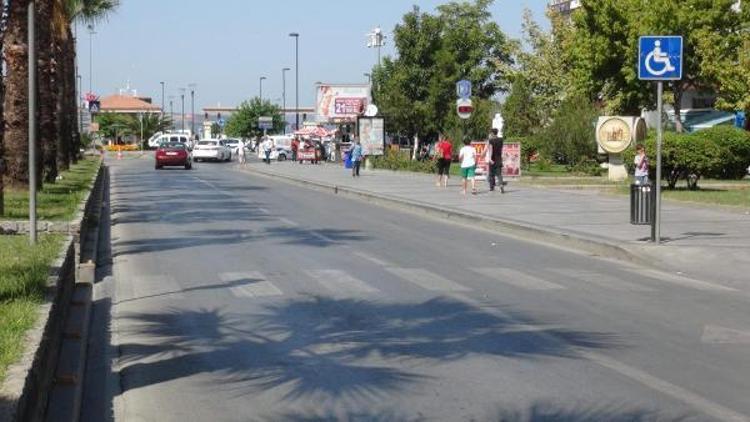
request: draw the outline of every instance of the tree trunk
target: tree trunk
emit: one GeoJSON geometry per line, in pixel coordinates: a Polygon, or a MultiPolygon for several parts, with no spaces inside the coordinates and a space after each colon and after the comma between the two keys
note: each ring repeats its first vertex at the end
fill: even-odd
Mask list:
{"type": "Polygon", "coordinates": [[[63,104],[64,115],[65,117],[63,124],[66,138],[70,147],[69,153],[71,161],[75,163],[81,157],[80,152],[81,145],[77,119],[77,112],[78,102],[76,96],[76,82],[75,61],[76,55],[75,42],[70,25],[68,25],[65,47],[65,70],[64,96],[65,100],[63,104]]]}
{"type": "Polygon", "coordinates": [[[58,175],[57,162],[57,146],[55,116],[56,107],[53,70],[52,15],[52,0],[37,0],[37,24],[38,72],[39,126],[39,136],[42,148],[41,153],[42,157],[44,182],[49,183],[54,183],[58,175]]]}
{"type": "Polygon", "coordinates": [[[681,102],[683,95],[683,88],[678,80],[677,82],[674,83],[673,92],[674,105],[675,123],[675,129],[677,133],[682,133],[684,130],[683,124],[681,120],[681,102]]]}
{"type": "MultiPolygon", "coordinates": [[[[27,16],[28,0],[15,0],[10,3],[8,14],[8,22],[3,54],[6,62],[6,89],[4,101],[5,137],[5,152],[8,181],[12,186],[27,187],[29,180],[28,127],[28,73],[27,16]]],[[[37,181],[41,184],[41,165],[38,165],[37,181]]],[[[36,164],[41,164],[40,158],[36,164]]]]}
{"type": "Polygon", "coordinates": [[[55,121],[56,126],[57,154],[57,164],[58,170],[63,171],[69,169],[70,159],[70,145],[65,135],[65,130],[63,114],[65,95],[66,72],[65,74],[66,59],[64,46],[65,40],[56,36],[55,45],[55,82],[53,88],[55,91],[55,114],[57,117],[55,121]]]}
{"type": "MultiPolygon", "coordinates": [[[[4,130],[4,125],[0,123],[0,217],[4,215],[4,188],[5,166],[4,130]]],[[[4,95],[5,89],[4,79],[0,77],[0,116],[3,116],[4,95]]],[[[2,31],[2,28],[5,28],[5,21],[0,26],[0,49],[4,45],[5,31],[2,31]]],[[[5,10],[5,1],[0,1],[0,10],[5,10]]]]}

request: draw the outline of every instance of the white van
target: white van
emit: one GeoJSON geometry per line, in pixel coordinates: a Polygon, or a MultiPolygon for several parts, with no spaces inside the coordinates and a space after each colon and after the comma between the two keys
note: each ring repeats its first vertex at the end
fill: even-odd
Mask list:
{"type": "Polygon", "coordinates": [[[178,142],[186,144],[190,148],[192,148],[192,141],[189,134],[183,133],[157,133],[148,140],[148,144],[149,148],[156,149],[163,142],[178,142]]]}

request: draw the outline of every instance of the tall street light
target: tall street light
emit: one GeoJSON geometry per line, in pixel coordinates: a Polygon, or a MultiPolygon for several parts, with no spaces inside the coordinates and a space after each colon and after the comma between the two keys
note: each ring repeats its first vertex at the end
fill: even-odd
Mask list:
{"type": "Polygon", "coordinates": [[[259,79],[259,96],[262,104],[263,98],[263,81],[267,79],[265,76],[261,76],[259,79]]]}
{"type": "Polygon", "coordinates": [[[93,37],[96,33],[93,25],[88,25],[88,32],[90,36],[90,49],[89,84],[89,92],[93,94],[93,37]]]}
{"type": "Polygon", "coordinates": [[[295,130],[299,130],[299,59],[299,33],[294,32],[289,34],[289,36],[295,38],[295,117],[295,130]]]}
{"type": "Polygon", "coordinates": [[[377,48],[377,64],[379,68],[381,61],[381,49],[385,44],[385,40],[386,36],[384,36],[380,27],[375,27],[371,33],[367,34],[368,38],[367,47],[370,48],[377,48]]]}
{"type": "Polygon", "coordinates": [[[160,81],[162,93],[162,99],[161,97],[162,103],[161,110],[163,115],[165,108],[165,83],[163,80],[161,83],[160,81]]]}
{"type": "Polygon", "coordinates": [[[170,95],[169,97],[170,113],[170,119],[171,129],[174,130],[174,120],[173,105],[173,101],[175,97],[174,95],[170,95]]]}
{"type": "Polygon", "coordinates": [[[285,73],[291,69],[287,67],[282,68],[282,109],[284,124],[284,133],[286,134],[287,121],[286,118],[286,84],[285,73]]]}
{"type": "Polygon", "coordinates": [[[195,89],[197,85],[198,84],[192,83],[188,85],[190,89],[191,99],[191,135],[192,137],[195,133],[194,119],[195,117],[194,109],[195,89]]]}
{"type": "Polygon", "coordinates": [[[367,76],[368,84],[371,83],[371,74],[369,73],[365,73],[363,74],[366,78],[367,76]]]}
{"type": "Polygon", "coordinates": [[[181,95],[181,129],[184,133],[185,127],[185,108],[184,104],[186,88],[180,88],[181,95]]]}
{"type": "Polygon", "coordinates": [[[82,76],[80,73],[76,75],[77,83],[77,105],[79,125],[79,133],[83,133],[83,120],[82,97],[82,76]]]}

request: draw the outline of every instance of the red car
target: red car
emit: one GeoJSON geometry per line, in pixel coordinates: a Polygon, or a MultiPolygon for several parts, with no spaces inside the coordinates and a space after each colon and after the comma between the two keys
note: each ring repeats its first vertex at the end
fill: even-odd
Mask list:
{"type": "Polygon", "coordinates": [[[176,142],[161,143],[155,153],[155,169],[161,169],[165,166],[181,166],[188,170],[192,169],[192,155],[188,148],[185,144],[176,142]]]}

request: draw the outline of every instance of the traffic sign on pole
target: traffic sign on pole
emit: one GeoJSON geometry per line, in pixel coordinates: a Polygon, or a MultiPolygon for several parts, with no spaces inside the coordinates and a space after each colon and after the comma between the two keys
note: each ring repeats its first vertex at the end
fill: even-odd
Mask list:
{"type": "Polygon", "coordinates": [[[469,119],[474,110],[473,105],[471,100],[467,98],[461,98],[457,100],[456,107],[458,116],[463,119],[469,119]]]}
{"type": "Polygon", "coordinates": [[[458,98],[467,99],[471,97],[472,91],[472,85],[470,81],[466,80],[461,80],[456,83],[457,94],[458,98]]]}
{"type": "Polygon", "coordinates": [[[639,58],[638,69],[639,79],[644,80],[678,80],[682,79],[682,68],[683,40],[682,36],[642,36],[639,40],[639,58]]]}
{"type": "Polygon", "coordinates": [[[679,36],[641,36],[639,42],[638,75],[640,80],[650,80],[657,81],[657,150],[655,190],[656,191],[655,210],[652,229],[652,242],[659,244],[661,240],[661,196],[663,123],[662,125],[663,103],[663,81],[682,80],[683,56],[683,38],[679,36]]]}

